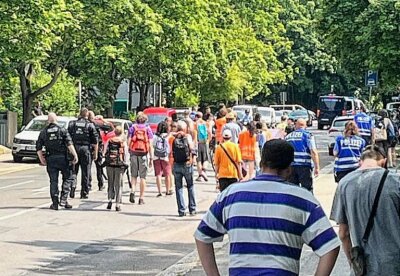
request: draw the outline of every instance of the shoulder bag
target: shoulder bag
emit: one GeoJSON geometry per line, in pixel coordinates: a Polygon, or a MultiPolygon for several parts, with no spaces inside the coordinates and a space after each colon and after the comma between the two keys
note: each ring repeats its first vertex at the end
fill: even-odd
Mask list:
{"type": "MultiPolygon", "coordinates": [[[[220,144],[221,147],[229,159],[235,167],[238,173],[238,178],[240,175],[239,168],[237,164],[229,154],[225,148],[224,148],[222,144],[220,144]]],[[[247,173],[246,169],[242,167],[242,176],[245,177],[246,177],[247,173]]]]}
{"type": "MultiPolygon", "coordinates": [[[[364,235],[362,239],[362,245],[365,245],[367,243],[369,236],[374,224],[374,219],[376,214],[379,201],[382,190],[389,171],[385,170],[380,182],[373,204],[372,209],[368,221],[364,235]]],[[[364,250],[362,246],[356,246],[351,248],[351,258],[352,268],[356,276],[361,276],[366,275],[366,262],[364,250]]]]}

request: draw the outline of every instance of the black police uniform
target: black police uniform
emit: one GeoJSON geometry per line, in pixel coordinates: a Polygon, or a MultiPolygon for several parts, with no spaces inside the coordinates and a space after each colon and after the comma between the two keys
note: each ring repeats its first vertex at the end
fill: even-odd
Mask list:
{"type": "Polygon", "coordinates": [[[102,131],[107,132],[112,131],[113,128],[109,125],[107,125],[103,123],[98,122],[94,122],[94,125],[97,132],[99,138],[98,141],[98,156],[97,160],[94,160],[95,166],[96,166],[96,170],[98,185],[99,190],[103,189],[104,185],[103,174],[104,176],[103,167],[102,161],[103,159],[103,152],[104,146],[101,138],[100,137],[100,132],[102,131]]]}
{"type": "Polygon", "coordinates": [[[91,184],[90,183],[91,166],[92,160],[91,145],[98,143],[98,135],[96,130],[94,124],[85,118],[80,118],[76,121],[72,121],[69,126],[68,130],[71,135],[78,156],[79,162],[74,166],[73,175],[73,182],[70,195],[73,198],[75,194],[75,190],[77,185],[77,176],[80,166],[82,171],[81,180],[81,198],[87,198],[88,196],[91,184]]]}
{"type": "Polygon", "coordinates": [[[36,151],[42,150],[45,146],[45,156],[47,164],[47,170],[50,180],[50,194],[53,204],[53,209],[58,209],[58,204],[66,206],[68,195],[71,185],[71,177],[72,171],[69,165],[68,154],[68,146],[72,144],[72,140],[70,135],[66,129],[59,126],[57,124],[51,123],[41,131],[38,139],[36,143],[36,151]],[[59,192],[58,183],[59,171],[62,175],[62,190],[59,202],[59,192]]]}

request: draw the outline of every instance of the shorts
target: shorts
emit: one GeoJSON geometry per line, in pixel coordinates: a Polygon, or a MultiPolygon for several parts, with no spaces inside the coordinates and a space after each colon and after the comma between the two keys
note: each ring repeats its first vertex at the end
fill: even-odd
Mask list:
{"type": "Polygon", "coordinates": [[[238,181],[238,179],[236,178],[221,178],[218,180],[219,186],[219,188],[221,192],[227,188],[229,186],[234,183],[237,183],[238,181]]]}
{"type": "Polygon", "coordinates": [[[131,164],[131,176],[136,178],[139,177],[142,179],[146,179],[147,174],[148,166],[147,156],[138,156],[131,154],[130,160],[131,164]]]}
{"type": "Polygon", "coordinates": [[[303,166],[292,166],[291,169],[291,174],[289,178],[289,182],[300,186],[312,192],[313,192],[313,179],[312,174],[313,170],[311,167],[303,166]]]}
{"type": "Polygon", "coordinates": [[[155,176],[169,176],[171,173],[171,167],[169,161],[163,160],[161,159],[157,159],[153,161],[154,166],[155,176]]]}
{"type": "Polygon", "coordinates": [[[208,146],[206,143],[199,143],[198,146],[197,162],[200,162],[202,164],[209,161],[208,146]]]}

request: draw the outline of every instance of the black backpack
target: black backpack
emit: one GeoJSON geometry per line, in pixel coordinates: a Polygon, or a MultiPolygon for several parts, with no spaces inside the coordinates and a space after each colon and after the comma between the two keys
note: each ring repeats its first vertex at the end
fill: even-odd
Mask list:
{"type": "Polygon", "coordinates": [[[124,147],[122,142],[115,142],[111,140],[109,140],[107,149],[105,157],[105,164],[106,166],[115,167],[120,167],[124,166],[124,147]]]}
{"type": "Polygon", "coordinates": [[[180,135],[178,135],[175,139],[173,143],[173,152],[174,162],[180,164],[188,162],[190,159],[190,149],[187,137],[180,135]]]}

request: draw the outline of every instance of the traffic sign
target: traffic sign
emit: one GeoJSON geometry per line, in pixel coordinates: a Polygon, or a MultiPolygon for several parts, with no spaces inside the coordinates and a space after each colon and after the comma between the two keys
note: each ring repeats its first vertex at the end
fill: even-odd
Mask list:
{"type": "Polygon", "coordinates": [[[366,73],[365,84],[365,85],[369,87],[373,87],[378,85],[378,72],[376,71],[370,70],[366,73]]]}
{"type": "Polygon", "coordinates": [[[281,104],[285,104],[287,100],[287,92],[280,92],[280,98],[281,104]]]}

